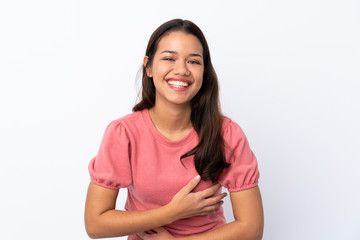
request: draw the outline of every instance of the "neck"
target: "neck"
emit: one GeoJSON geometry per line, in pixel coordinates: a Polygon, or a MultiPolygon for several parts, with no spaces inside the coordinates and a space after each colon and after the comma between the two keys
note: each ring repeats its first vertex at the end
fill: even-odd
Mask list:
{"type": "Polygon", "coordinates": [[[191,113],[191,105],[182,105],[162,106],[160,100],[155,106],[149,109],[149,113],[154,125],[160,133],[170,140],[176,140],[180,139],[185,136],[192,129],[192,125],[190,117],[191,113]]]}

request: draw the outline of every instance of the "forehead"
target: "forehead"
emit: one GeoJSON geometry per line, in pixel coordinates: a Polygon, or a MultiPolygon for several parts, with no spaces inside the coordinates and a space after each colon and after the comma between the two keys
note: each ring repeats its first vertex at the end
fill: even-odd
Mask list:
{"type": "Polygon", "coordinates": [[[185,33],[181,31],[176,31],[168,34],[162,37],[158,45],[157,52],[158,53],[160,53],[164,51],[174,51],[180,54],[188,55],[189,54],[198,54],[203,55],[203,48],[201,43],[197,37],[191,34],[185,33]]]}

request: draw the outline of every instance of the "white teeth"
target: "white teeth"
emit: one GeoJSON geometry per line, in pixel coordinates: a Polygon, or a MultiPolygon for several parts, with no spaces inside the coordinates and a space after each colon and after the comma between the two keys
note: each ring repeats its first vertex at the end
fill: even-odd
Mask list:
{"type": "Polygon", "coordinates": [[[176,87],[188,87],[189,84],[187,82],[177,81],[171,80],[167,82],[169,83],[167,84],[169,84],[176,87]]]}

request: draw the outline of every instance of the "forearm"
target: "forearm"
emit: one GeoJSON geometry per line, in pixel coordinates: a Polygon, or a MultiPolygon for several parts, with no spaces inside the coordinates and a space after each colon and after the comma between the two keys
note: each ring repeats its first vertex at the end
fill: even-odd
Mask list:
{"type": "Polygon", "coordinates": [[[234,221],[214,230],[200,234],[190,236],[181,238],[178,240],[258,240],[262,239],[263,228],[262,224],[255,225],[251,225],[243,223],[239,221],[234,221]]]}
{"type": "Polygon", "coordinates": [[[116,200],[119,191],[109,189],[90,183],[88,191],[85,209],[85,224],[88,235],[93,238],[116,237],[139,233],[152,229],[167,225],[179,219],[200,215],[207,215],[219,208],[222,203],[221,199],[227,195],[224,193],[213,196],[221,186],[217,185],[199,192],[191,193],[191,192],[201,179],[197,176],[178,192],[169,203],[161,207],[149,210],[139,211],[125,211],[115,210],[116,200]]]}
{"type": "Polygon", "coordinates": [[[171,212],[168,206],[158,208],[149,210],[141,211],[124,211],[112,209],[105,212],[95,217],[89,218],[90,220],[86,221],[86,228],[88,235],[92,238],[98,238],[115,237],[124,236],[141,232],[171,223],[173,221],[171,212]]]}
{"type": "Polygon", "coordinates": [[[202,234],[190,236],[183,239],[190,240],[257,240],[262,239],[263,230],[264,222],[264,217],[262,204],[260,192],[258,187],[254,187],[254,188],[239,192],[234,192],[230,193],[232,205],[235,221],[234,221],[214,230],[202,234]]]}

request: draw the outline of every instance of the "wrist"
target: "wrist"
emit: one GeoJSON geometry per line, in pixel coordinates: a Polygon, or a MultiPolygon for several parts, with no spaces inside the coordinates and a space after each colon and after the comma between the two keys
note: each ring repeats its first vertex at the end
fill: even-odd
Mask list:
{"type": "Polygon", "coordinates": [[[169,224],[177,220],[178,220],[178,214],[176,210],[177,209],[173,207],[171,203],[171,202],[163,206],[163,211],[164,209],[165,217],[166,215],[169,222],[167,223],[169,224]]]}

